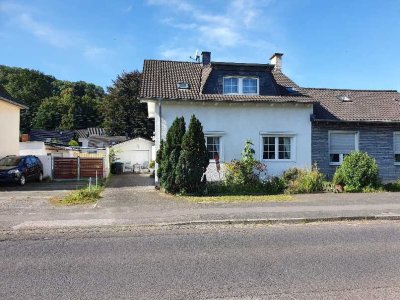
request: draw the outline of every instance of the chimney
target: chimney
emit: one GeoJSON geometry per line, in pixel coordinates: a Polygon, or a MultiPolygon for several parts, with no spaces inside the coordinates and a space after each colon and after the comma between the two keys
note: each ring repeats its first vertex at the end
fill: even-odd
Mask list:
{"type": "Polygon", "coordinates": [[[202,59],[202,64],[205,65],[209,65],[211,62],[211,52],[204,51],[201,53],[202,59]]]}
{"type": "Polygon", "coordinates": [[[282,67],[282,59],[283,53],[276,53],[271,56],[270,61],[271,64],[274,65],[274,69],[280,71],[282,67]]]}

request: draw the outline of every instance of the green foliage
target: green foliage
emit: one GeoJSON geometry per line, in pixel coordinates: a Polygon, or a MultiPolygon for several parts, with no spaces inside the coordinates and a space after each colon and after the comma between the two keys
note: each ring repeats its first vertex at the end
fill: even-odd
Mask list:
{"type": "Polygon", "coordinates": [[[154,129],[154,124],[148,119],[147,104],[145,103],[140,103],[138,98],[139,94],[142,74],[138,71],[134,71],[127,73],[124,72],[120,75],[118,75],[112,86],[108,88],[108,93],[104,100],[102,109],[104,117],[104,126],[107,132],[111,135],[127,135],[131,138],[140,137],[151,137],[154,129]]]}
{"type": "Polygon", "coordinates": [[[400,192],[400,179],[397,179],[397,181],[389,183],[388,182],[385,186],[384,184],[384,188],[386,191],[395,192],[400,192]]]}
{"type": "Polygon", "coordinates": [[[284,182],[280,177],[271,177],[263,180],[259,177],[266,171],[266,165],[254,158],[255,151],[252,147],[253,145],[251,141],[247,140],[243,149],[240,160],[234,160],[229,163],[225,163],[225,179],[223,183],[215,184],[211,184],[208,190],[209,194],[218,191],[223,194],[239,195],[276,194],[282,193],[285,187],[284,182]]]}
{"type": "Polygon", "coordinates": [[[158,151],[157,152],[156,157],[156,161],[158,165],[157,172],[157,176],[161,182],[162,174],[163,161],[164,145],[164,140],[161,140],[160,143],[160,147],[158,151]]]}
{"type": "Polygon", "coordinates": [[[68,142],[68,146],[75,147],[79,146],[79,143],[75,140],[71,140],[68,142]]]}
{"type": "Polygon", "coordinates": [[[45,75],[39,71],[19,68],[13,68],[5,66],[0,66],[0,82],[13,97],[22,101],[30,108],[21,112],[21,132],[27,132],[32,128],[51,130],[60,129],[79,129],[99,126],[102,121],[102,116],[100,110],[101,103],[104,96],[104,91],[101,87],[81,81],[75,82],[61,81],[52,76],[45,75]]]}
{"type": "Polygon", "coordinates": [[[251,141],[247,140],[245,144],[244,148],[241,154],[241,160],[234,160],[229,163],[225,163],[225,184],[230,185],[249,186],[258,184],[260,180],[258,175],[265,170],[265,165],[255,159],[254,155],[255,151],[252,147],[253,145],[251,141]],[[258,174],[254,173],[259,170],[258,174]]]}
{"type": "Polygon", "coordinates": [[[155,161],[153,160],[152,159],[149,163],[149,167],[150,169],[154,169],[155,167],[155,161]]]}
{"type": "Polygon", "coordinates": [[[166,136],[166,140],[162,148],[161,160],[159,160],[160,168],[159,179],[161,187],[165,189],[169,193],[176,194],[182,189],[177,180],[177,167],[181,153],[183,137],[186,131],[184,118],[182,117],[180,118],[176,118],[169,129],[166,136]]]}
{"type": "Polygon", "coordinates": [[[80,190],[69,193],[66,197],[56,202],[57,204],[68,205],[72,205],[87,204],[94,203],[101,197],[101,193],[104,189],[103,187],[99,186],[97,187],[93,186],[90,188],[88,187],[80,190]]]}
{"type": "Polygon", "coordinates": [[[336,184],[345,186],[345,191],[350,192],[357,192],[361,191],[366,188],[376,188],[379,184],[379,173],[377,164],[374,158],[371,158],[367,153],[363,152],[353,152],[345,157],[343,162],[336,171],[334,176],[333,181],[336,184]]]}
{"type": "Polygon", "coordinates": [[[285,192],[290,194],[307,193],[311,193],[320,192],[324,190],[325,184],[324,185],[325,180],[325,176],[319,172],[318,168],[314,166],[314,167],[310,169],[306,169],[292,168],[284,172],[283,177],[284,183],[285,181],[286,188],[285,192]]]}
{"type": "Polygon", "coordinates": [[[118,153],[119,154],[121,150],[113,148],[112,146],[109,150],[109,162],[110,166],[113,162],[117,161],[118,157],[118,153]]]}
{"type": "Polygon", "coordinates": [[[176,168],[176,181],[180,188],[180,193],[191,194],[203,194],[206,186],[206,180],[202,180],[205,172],[209,163],[208,152],[205,143],[205,139],[201,123],[193,114],[189,124],[188,130],[183,137],[182,143],[182,147],[177,167],[176,168]]]}

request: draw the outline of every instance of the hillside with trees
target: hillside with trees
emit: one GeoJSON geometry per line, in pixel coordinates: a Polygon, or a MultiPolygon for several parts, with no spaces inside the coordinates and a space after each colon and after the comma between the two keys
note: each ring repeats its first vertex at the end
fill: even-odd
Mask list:
{"type": "Polygon", "coordinates": [[[132,138],[138,136],[151,137],[153,130],[153,124],[147,120],[147,105],[140,103],[137,98],[140,89],[141,73],[137,71],[119,74],[106,94],[103,88],[94,84],[82,81],[74,82],[59,80],[53,76],[44,74],[40,71],[0,65],[0,82],[13,97],[24,102],[30,109],[21,111],[21,133],[27,133],[32,129],[61,130],[72,130],[93,127],[104,127],[108,133],[115,135],[127,135],[132,138]]]}

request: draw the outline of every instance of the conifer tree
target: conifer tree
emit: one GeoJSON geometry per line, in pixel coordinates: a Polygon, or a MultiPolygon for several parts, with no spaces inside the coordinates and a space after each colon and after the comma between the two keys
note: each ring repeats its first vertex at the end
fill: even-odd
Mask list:
{"type": "Polygon", "coordinates": [[[188,130],[183,137],[182,148],[177,169],[177,181],[181,189],[181,193],[196,194],[202,194],[205,189],[206,181],[202,179],[209,163],[209,159],[204,137],[203,128],[200,121],[192,114],[188,130]]]}
{"type": "Polygon", "coordinates": [[[183,117],[179,118],[176,118],[169,129],[167,133],[166,140],[163,147],[161,167],[161,178],[159,178],[161,187],[165,189],[168,192],[174,194],[180,191],[180,187],[176,181],[177,167],[181,151],[182,141],[184,135],[186,130],[185,126],[185,122],[183,117]]]}

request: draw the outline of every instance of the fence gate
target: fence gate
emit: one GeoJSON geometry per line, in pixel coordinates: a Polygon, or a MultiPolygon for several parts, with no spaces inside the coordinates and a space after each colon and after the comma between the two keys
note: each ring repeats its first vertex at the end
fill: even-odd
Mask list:
{"type": "Polygon", "coordinates": [[[53,170],[54,178],[57,179],[77,179],[78,177],[78,159],[76,158],[70,158],[54,157],[53,160],[53,170]]]}
{"type": "Polygon", "coordinates": [[[103,178],[103,159],[101,158],[80,158],[80,177],[82,178],[86,178],[90,177],[95,178],[96,176],[96,171],[97,173],[97,177],[99,178],[103,178]]]}
{"type": "Polygon", "coordinates": [[[88,178],[90,177],[95,178],[96,174],[98,178],[103,178],[103,169],[104,167],[103,158],[81,158],[79,157],[75,158],[71,158],[53,157],[53,169],[54,179],[75,179],[88,178]]]}

